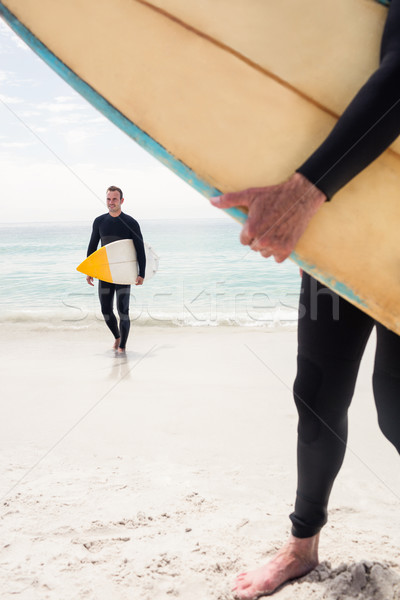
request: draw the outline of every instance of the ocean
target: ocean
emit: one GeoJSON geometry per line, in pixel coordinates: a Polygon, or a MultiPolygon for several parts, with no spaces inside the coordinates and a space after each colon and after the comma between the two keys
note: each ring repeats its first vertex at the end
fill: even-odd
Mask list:
{"type": "MultiPolygon", "coordinates": [[[[132,286],[130,315],[133,325],[208,327],[221,325],[245,327],[263,327],[272,328],[293,326],[296,322],[300,280],[298,267],[289,260],[279,266],[271,259],[264,259],[239,243],[240,225],[228,219],[140,220],[143,237],[154,249],[160,257],[159,272],[141,287],[132,286]]],[[[92,223],[74,223],[33,223],[0,225],[0,255],[2,278],[0,293],[0,322],[33,324],[45,328],[85,328],[102,322],[96,288],[90,287],[82,274],[76,271],[76,266],[85,258],[92,223]]]]}

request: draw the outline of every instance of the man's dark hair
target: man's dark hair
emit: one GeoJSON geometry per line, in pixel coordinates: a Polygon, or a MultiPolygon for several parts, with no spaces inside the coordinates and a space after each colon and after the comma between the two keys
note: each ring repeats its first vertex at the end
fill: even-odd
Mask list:
{"type": "Polygon", "coordinates": [[[120,199],[124,198],[123,197],[123,193],[121,189],[115,186],[109,186],[111,187],[107,188],[107,192],[112,191],[110,192],[118,191],[120,195],[120,199]]]}

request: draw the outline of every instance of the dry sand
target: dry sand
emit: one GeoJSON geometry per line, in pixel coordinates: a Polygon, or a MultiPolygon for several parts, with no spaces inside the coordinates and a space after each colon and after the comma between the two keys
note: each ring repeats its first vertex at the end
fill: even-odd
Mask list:
{"type": "MultiPolygon", "coordinates": [[[[227,600],[235,573],[264,563],[287,537],[296,481],[295,464],[296,415],[290,391],[295,372],[296,331],[272,331],[237,328],[134,328],[126,357],[116,357],[106,344],[112,344],[102,323],[83,331],[3,326],[0,339],[3,349],[0,435],[1,493],[0,598],[28,600],[168,600],[227,600]]],[[[313,573],[279,590],[274,599],[326,600],[392,600],[400,598],[400,464],[397,453],[379,433],[371,391],[373,342],[368,346],[350,416],[349,449],[331,499],[330,518],[321,539],[321,564],[313,573]]]]}

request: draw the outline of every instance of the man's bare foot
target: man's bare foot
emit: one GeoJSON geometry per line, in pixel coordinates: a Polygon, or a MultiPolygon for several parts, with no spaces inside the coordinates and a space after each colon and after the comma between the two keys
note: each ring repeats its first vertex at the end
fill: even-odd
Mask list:
{"type": "Polygon", "coordinates": [[[291,580],[305,575],[312,570],[318,565],[318,552],[319,534],[312,537],[301,539],[291,535],[287,543],[278,552],[269,563],[256,570],[242,573],[237,576],[233,590],[236,598],[239,600],[254,600],[260,596],[269,595],[275,591],[283,584],[291,580]]]}
{"type": "Polygon", "coordinates": [[[119,354],[125,354],[125,348],[122,348],[118,347],[117,352],[119,354]]]}
{"type": "Polygon", "coordinates": [[[120,338],[116,338],[114,344],[113,343],[113,348],[114,350],[118,350],[120,342],[120,338]]]}

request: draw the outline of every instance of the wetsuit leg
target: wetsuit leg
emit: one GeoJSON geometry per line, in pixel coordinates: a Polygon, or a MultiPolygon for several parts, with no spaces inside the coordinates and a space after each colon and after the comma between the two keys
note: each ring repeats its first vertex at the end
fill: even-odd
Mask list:
{"type": "Polygon", "coordinates": [[[117,308],[119,316],[120,322],[120,328],[121,338],[119,347],[122,349],[125,349],[127,339],[129,334],[130,328],[129,308],[130,294],[130,286],[116,285],[117,303],[117,308]]]}
{"type": "Polygon", "coordinates": [[[380,324],[377,324],[377,346],[373,379],[373,385],[379,424],[382,431],[387,438],[396,448],[400,454],[400,337],[380,324]]]}
{"type": "Polygon", "coordinates": [[[98,290],[101,309],[104,319],[107,325],[116,339],[120,337],[120,333],[117,320],[113,311],[113,303],[116,286],[115,284],[110,283],[102,281],[99,281],[99,286],[98,290]]]}
{"type": "Polygon", "coordinates": [[[334,480],[343,462],[347,438],[347,413],[353,394],[361,358],[374,323],[373,319],[304,273],[300,300],[298,334],[298,371],[294,386],[294,396],[299,415],[298,434],[298,484],[295,509],[291,517],[293,535],[301,538],[310,537],[318,532],[326,522],[328,500],[334,480]]]}

